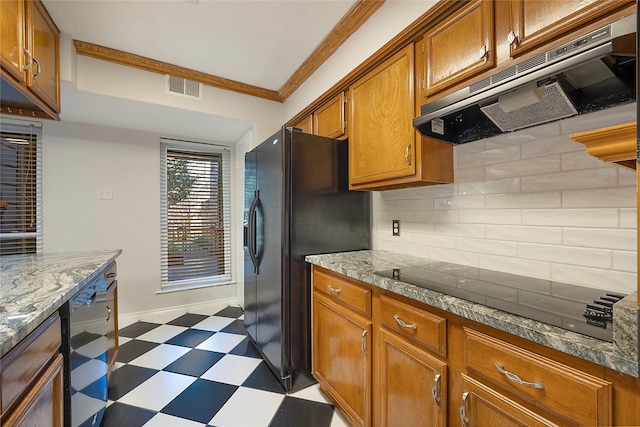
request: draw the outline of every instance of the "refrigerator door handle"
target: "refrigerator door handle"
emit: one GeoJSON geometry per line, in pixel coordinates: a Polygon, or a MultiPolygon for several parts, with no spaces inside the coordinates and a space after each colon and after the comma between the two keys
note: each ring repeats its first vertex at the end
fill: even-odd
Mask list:
{"type": "Polygon", "coordinates": [[[256,274],[258,273],[259,265],[257,257],[255,252],[256,240],[255,236],[256,230],[256,207],[259,201],[259,192],[260,191],[256,190],[252,201],[249,210],[249,214],[247,232],[247,246],[250,257],[256,274]]]}

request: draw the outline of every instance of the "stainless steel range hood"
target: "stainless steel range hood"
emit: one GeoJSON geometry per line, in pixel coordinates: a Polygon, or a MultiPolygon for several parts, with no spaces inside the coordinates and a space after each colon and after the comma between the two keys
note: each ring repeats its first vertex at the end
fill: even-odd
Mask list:
{"type": "Polygon", "coordinates": [[[500,72],[474,84],[422,106],[421,116],[413,120],[413,125],[423,135],[457,144],[469,142],[536,125],[636,101],[636,51],[635,44],[636,18],[634,14],[500,72]]]}

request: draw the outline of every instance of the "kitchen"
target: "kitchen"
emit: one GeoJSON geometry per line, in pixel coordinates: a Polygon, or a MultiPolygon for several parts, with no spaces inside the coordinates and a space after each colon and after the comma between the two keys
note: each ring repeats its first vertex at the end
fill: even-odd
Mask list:
{"type": "MultiPolygon", "coordinates": [[[[373,193],[373,248],[397,252],[537,276],[544,268],[544,277],[629,293],[636,287],[636,212],[634,172],[592,159],[580,146],[561,136],[584,130],[584,119],[594,128],[635,121],[635,109],[628,106],[597,118],[577,118],[510,135],[523,141],[513,146],[508,135],[487,142],[466,144],[455,148],[455,184],[373,193]],[[559,226],[573,239],[570,248],[560,246],[559,226]],[[391,236],[392,219],[400,219],[401,236],[391,236]],[[559,175],[561,161],[573,171],[559,175]],[[534,141],[532,132],[538,133],[544,141],[534,141]],[[587,184],[585,175],[597,177],[587,184]],[[518,191],[525,184],[530,186],[528,191],[518,191]]],[[[119,308],[123,325],[136,320],[136,316],[180,308],[197,310],[201,301],[211,301],[213,305],[241,304],[242,266],[234,265],[238,284],[180,292],[157,294],[159,278],[159,241],[158,138],[163,135],[147,130],[132,130],[109,123],[121,111],[125,114],[139,105],[125,105],[103,94],[152,102],[157,95],[141,93],[155,79],[161,81],[164,77],[80,56],[76,57],[78,70],[62,69],[63,111],[86,109],[87,103],[96,103],[96,115],[102,115],[106,125],[45,121],[43,133],[47,142],[43,146],[44,168],[44,249],[48,252],[122,248],[124,253],[118,258],[120,288],[119,308]],[[95,188],[113,187],[113,200],[95,200],[95,188]],[[83,91],[73,90],[74,74],[83,91]],[[105,165],[118,173],[104,176],[105,165]]],[[[340,68],[333,76],[314,76],[277,111],[271,102],[232,95],[209,87],[226,107],[224,115],[257,119],[256,128],[236,143],[234,194],[241,200],[241,154],[271,134],[283,122],[297,114],[329,86],[363,62],[372,53],[421,15],[428,6],[417,2],[387,2],[325,66],[340,68]]],[[[68,40],[61,47],[61,56],[75,55],[68,40]]],[[[240,241],[241,223],[234,226],[235,240],[240,241]]],[[[242,259],[242,247],[235,247],[236,259],[242,259]]],[[[151,114],[163,114],[160,107],[151,114]]]]}

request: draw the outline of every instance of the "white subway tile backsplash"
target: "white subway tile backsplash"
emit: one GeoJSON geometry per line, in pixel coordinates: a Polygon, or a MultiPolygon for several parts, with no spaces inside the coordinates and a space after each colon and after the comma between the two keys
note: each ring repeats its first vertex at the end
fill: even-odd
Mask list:
{"type": "Polygon", "coordinates": [[[601,188],[578,190],[571,190],[563,191],[562,196],[562,204],[563,208],[595,208],[620,207],[635,208],[636,204],[636,188],[635,187],[621,187],[601,188]]]}
{"type": "Polygon", "coordinates": [[[613,251],[613,267],[615,270],[631,272],[637,272],[637,251],[613,251]]]}
{"type": "Polygon", "coordinates": [[[617,170],[610,168],[602,168],[598,169],[593,169],[556,173],[551,173],[543,175],[527,176],[522,178],[522,192],[543,191],[573,189],[590,188],[613,187],[617,185],[617,170]]]}
{"type": "Polygon", "coordinates": [[[565,228],[563,234],[563,244],[573,246],[578,246],[596,248],[603,248],[632,251],[637,249],[637,233],[635,229],[607,229],[585,228],[565,228]]]}
{"type": "Polygon", "coordinates": [[[567,264],[587,266],[601,268],[611,268],[612,264],[612,253],[610,250],[563,246],[547,245],[524,243],[520,243],[518,247],[518,255],[522,258],[550,262],[557,262],[567,264]]]}
{"type": "Polygon", "coordinates": [[[566,136],[556,136],[558,137],[549,138],[545,140],[540,140],[538,139],[522,143],[521,152],[522,158],[545,157],[554,154],[574,153],[581,152],[586,152],[586,147],[582,144],[567,138],[566,136]]]}
{"type": "Polygon", "coordinates": [[[463,251],[507,256],[514,257],[518,255],[518,243],[514,242],[497,240],[466,238],[457,238],[456,244],[458,249],[463,251]]]}
{"type": "Polygon", "coordinates": [[[391,200],[410,199],[414,197],[414,188],[409,188],[407,189],[403,189],[384,191],[379,193],[382,199],[387,201],[391,200]]]}
{"type": "Polygon", "coordinates": [[[637,208],[631,208],[627,209],[623,208],[620,211],[620,227],[623,228],[631,229],[635,230],[637,226],[637,208]]]}
{"type": "Polygon", "coordinates": [[[423,224],[420,226],[424,226],[424,224],[435,223],[455,223],[459,222],[459,217],[460,212],[456,210],[437,210],[432,211],[417,211],[415,214],[415,221],[423,224]]]}
{"type": "Polygon", "coordinates": [[[526,159],[505,163],[501,163],[487,166],[485,172],[487,179],[491,179],[509,177],[535,175],[558,172],[561,170],[561,159],[560,155],[526,159]]]}
{"type": "Polygon", "coordinates": [[[523,224],[530,225],[555,226],[564,227],[609,227],[614,228],[618,227],[619,221],[618,209],[565,209],[561,210],[543,209],[523,210],[523,224]]]}
{"type": "Polygon", "coordinates": [[[520,209],[512,209],[510,210],[474,210],[460,211],[459,216],[459,223],[484,224],[522,224],[522,214],[520,209]]]}
{"type": "Polygon", "coordinates": [[[486,178],[485,167],[477,167],[473,168],[461,169],[459,168],[455,169],[454,174],[455,178],[455,182],[459,183],[470,182],[482,181],[486,178]]]}
{"type": "Polygon", "coordinates": [[[492,194],[515,193],[520,191],[520,177],[511,177],[509,178],[499,179],[488,181],[477,181],[458,184],[458,194],[462,195],[483,194],[492,194]]]}
{"type": "Polygon", "coordinates": [[[543,279],[549,279],[551,276],[551,263],[512,257],[506,257],[481,253],[479,256],[479,263],[478,267],[491,270],[495,270],[509,273],[532,277],[543,279]]]}
{"type": "Polygon", "coordinates": [[[606,168],[611,165],[591,155],[585,150],[583,145],[583,151],[562,155],[561,159],[562,161],[562,170],[567,171],[585,169],[602,168],[606,168]]]}
{"type": "Polygon", "coordinates": [[[633,272],[625,272],[607,269],[602,269],[560,264],[553,264],[552,278],[556,281],[603,289],[628,294],[637,291],[637,275],[633,272]]]}
{"type": "Polygon", "coordinates": [[[459,196],[455,196],[451,197],[439,198],[435,199],[434,204],[434,209],[476,209],[483,208],[485,203],[485,197],[482,195],[463,195],[459,196]]]}
{"type": "Polygon", "coordinates": [[[519,242],[558,244],[562,244],[563,234],[563,229],[559,227],[543,227],[529,226],[507,225],[488,225],[486,230],[488,239],[509,240],[519,242]]]}
{"type": "Polygon", "coordinates": [[[589,155],[583,145],[570,139],[569,134],[635,120],[635,104],[592,115],[574,118],[454,147],[455,184],[439,185],[373,193],[374,228],[373,232],[373,247],[487,269],[628,293],[635,290],[637,278],[637,233],[636,172],[612,163],[603,162],[589,155]],[[391,219],[401,219],[401,236],[391,236],[391,219]]]}
{"type": "Polygon", "coordinates": [[[464,168],[483,166],[503,162],[507,162],[520,159],[520,145],[516,144],[493,149],[461,156],[458,156],[458,168],[464,168]]]}
{"type": "Polygon", "coordinates": [[[519,209],[526,208],[560,208],[562,203],[562,193],[557,191],[555,192],[521,193],[515,193],[487,195],[485,201],[487,209],[506,208],[519,209]]]}

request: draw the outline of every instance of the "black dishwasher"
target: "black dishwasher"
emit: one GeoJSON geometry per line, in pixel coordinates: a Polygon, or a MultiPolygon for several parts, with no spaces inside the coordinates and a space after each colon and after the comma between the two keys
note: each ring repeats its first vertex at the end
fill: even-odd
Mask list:
{"type": "Polygon", "coordinates": [[[66,328],[63,338],[63,344],[65,356],[65,426],[78,427],[95,427],[100,426],[107,402],[107,341],[108,321],[112,311],[104,302],[110,284],[114,284],[116,267],[115,261],[105,269],[87,285],[80,290],[64,307],[62,315],[66,328]]]}

